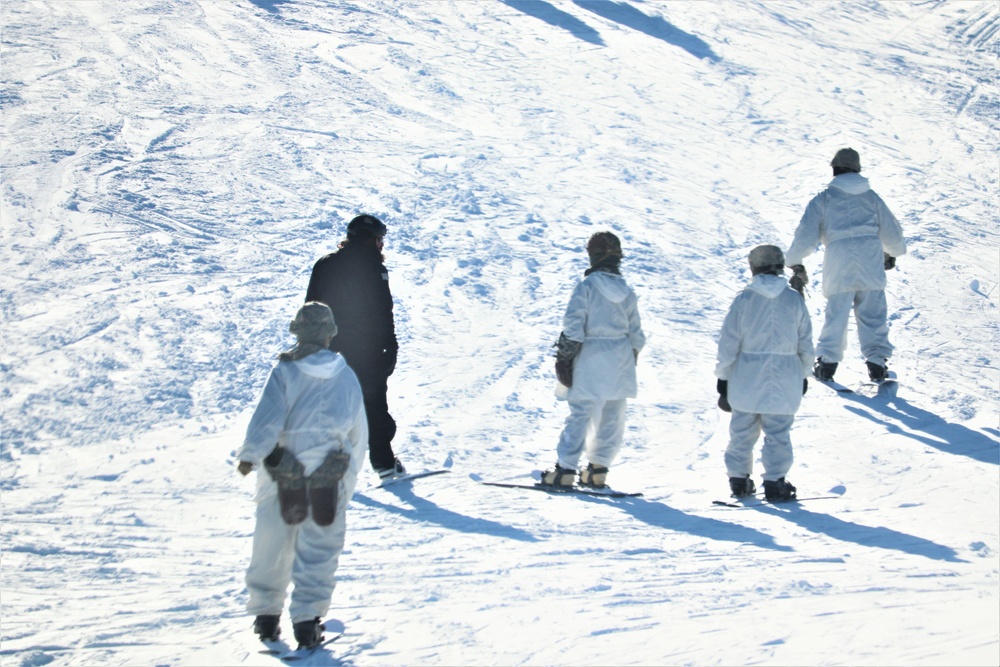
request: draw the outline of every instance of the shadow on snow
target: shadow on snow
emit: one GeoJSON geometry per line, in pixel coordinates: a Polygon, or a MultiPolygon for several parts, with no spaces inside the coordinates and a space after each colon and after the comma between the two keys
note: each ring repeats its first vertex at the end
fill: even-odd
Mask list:
{"type": "Polygon", "coordinates": [[[572,35],[586,42],[601,46],[605,45],[597,30],[588,25],[583,21],[543,0],[502,0],[503,3],[525,14],[543,21],[555,27],[569,31],[572,35]]]}
{"type": "Polygon", "coordinates": [[[630,4],[608,0],[574,0],[574,4],[607,19],[683,49],[693,56],[718,63],[721,59],[704,40],[675,26],[661,17],[649,16],[630,4]]]}
{"type": "Polygon", "coordinates": [[[418,522],[435,523],[443,527],[461,532],[483,534],[529,542],[539,542],[538,538],[524,530],[489,520],[468,516],[443,508],[432,502],[415,494],[412,487],[405,485],[395,485],[383,490],[396,496],[401,500],[410,505],[412,509],[407,509],[380,502],[370,497],[356,492],[351,501],[370,507],[383,510],[418,522]]]}
{"type": "Polygon", "coordinates": [[[250,0],[251,4],[272,14],[279,14],[280,10],[279,9],[280,5],[287,4],[292,0],[250,0]]]}
{"type": "Polygon", "coordinates": [[[959,424],[953,424],[896,396],[884,396],[880,394],[875,400],[854,394],[841,394],[844,398],[859,403],[874,412],[867,411],[851,405],[844,406],[848,411],[867,418],[884,426],[888,432],[906,436],[926,445],[951,454],[965,456],[984,463],[1000,465],[1000,443],[987,435],[959,424]],[[894,420],[897,424],[880,418],[875,412],[894,420]],[[925,436],[912,431],[922,431],[925,436]]]}
{"type": "Polygon", "coordinates": [[[761,505],[753,509],[779,516],[817,534],[822,534],[844,542],[851,542],[864,546],[899,551],[936,560],[951,562],[967,562],[960,558],[954,549],[929,540],[884,527],[871,527],[843,520],[830,515],[812,512],[797,506],[787,509],[782,509],[777,505],[761,505]]]}
{"type": "MultiPolygon", "coordinates": [[[[792,547],[784,546],[776,543],[773,537],[754,528],[721,520],[689,514],[673,508],[661,502],[648,501],[641,498],[615,499],[614,504],[635,518],[651,526],[690,534],[715,540],[749,544],[762,548],[788,552],[795,551],[792,547]]],[[[608,502],[598,497],[585,497],[581,500],[592,502],[608,502]]]]}

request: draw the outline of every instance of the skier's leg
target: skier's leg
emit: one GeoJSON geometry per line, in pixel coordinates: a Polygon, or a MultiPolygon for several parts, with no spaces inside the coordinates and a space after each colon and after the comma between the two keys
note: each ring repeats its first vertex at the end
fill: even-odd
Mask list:
{"type": "Polygon", "coordinates": [[[284,606],[284,600],[291,576],[292,562],[295,551],[295,542],[298,526],[287,525],[282,519],[277,494],[272,494],[258,503],[250,564],[245,579],[249,594],[247,610],[250,615],[280,615],[284,606]]]}
{"type": "Polygon", "coordinates": [[[853,305],[854,293],[850,292],[832,295],[827,299],[824,324],[819,337],[816,348],[816,354],[826,362],[835,363],[842,361],[847,342],[848,319],[853,305]]]}
{"type": "Polygon", "coordinates": [[[746,477],[752,473],[753,465],[753,448],[760,434],[761,429],[760,414],[742,412],[734,409],[731,414],[730,429],[730,441],[725,454],[725,463],[729,477],[746,477]]]}
{"type": "Polygon", "coordinates": [[[626,422],[627,399],[604,401],[598,426],[592,443],[588,443],[588,461],[596,466],[610,467],[617,455],[622,445],[626,422]]]}
{"type": "Polygon", "coordinates": [[[387,398],[387,389],[384,383],[382,385],[364,393],[364,401],[369,431],[369,459],[373,470],[382,470],[395,467],[395,455],[392,448],[391,442],[396,432],[396,423],[388,411],[387,398]]]}
{"type": "Polygon", "coordinates": [[[328,612],[335,585],[335,574],[345,541],[347,500],[342,483],[339,490],[337,515],[335,521],[329,526],[319,526],[310,518],[301,524],[297,537],[291,574],[294,585],[289,610],[293,623],[322,617],[328,612]]]}
{"type": "Polygon", "coordinates": [[[764,481],[775,481],[786,476],[793,463],[793,455],[790,432],[794,419],[794,415],[761,414],[761,423],[764,433],[764,438],[762,450],[763,477],[764,481]]]}
{"type": "Polygon", "coordinates": [[[384,372],[382,354],[366,349],[341,349],[340,353],[355,374],[361,386],[369,433],[369,461],[374,471],[391,469],[395,468],[395,457],[391,444],[396,432],[396,423],[389,413],[387,401],[387,379],[384,372]]]}
{"type": "Polygon", "coordinates": [[[884,366],[886,361],[892,356],[893,347],[889,341],[887,319],[887,304],[884,290],[864,291],[857,294],[854,305],[854,310],[861,350],[866,360],[884,366]]]}
{"type": "Polygon", "coordinates": [[[558,463],[560,467],[572,470],[576,469],[581,455],[584,449],[588,433],[596,411],[601,406],[598,402],[587,400],[568,400],[570,412],[557,446],[558,463]]]}

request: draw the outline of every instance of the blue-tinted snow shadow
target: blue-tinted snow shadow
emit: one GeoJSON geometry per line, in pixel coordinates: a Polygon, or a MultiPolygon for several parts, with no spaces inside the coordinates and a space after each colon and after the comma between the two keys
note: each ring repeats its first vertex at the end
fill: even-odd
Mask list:
{"type": "MultiPolygon", "coordinates": [[[[772,536],[752,528],[742,525],[711,518],[688,514],[660,502],[655,502],[635,497],[611,500],[625,512],[650,526],[676,531],[720,541],[728,541],[743,544],[751,544],[761,548],[789,552],[795,549],[777,543],[772,536]]],[[[582,497],[586,501],[603,503],[610,501],[597,497],[582,497]]]]}
{"type": "Polygon", "coordinates": [[[425,498],[416,495],[412,486],[404,482],[395,484],[379,491],[391,493],[410,506],[411,510],[384,503],[356,491],[351,501],[398,515],[416,522],[433,523],[458,532],[483,534],[529,542],[539,542],[538,538],[524,530],[493,521],[464,515],[441,507],[425,498]]]}
{"type": "Polygon", "coordinates": [[[855,394],[840,394],[843,398],[856,402],[868,410],[846,404],[845,409],[883,425],[888,432],[904,435],[926,445],[949,453],[968,457],[981,462],[1000,465],[1000,441],[988,435],[961,425],[951,423],[880,388],[880,395],[870,398],[855,394]],[[893,421],[880,418],[879,414],[893,421]]]}
{"type": "Polygon", "coordinates": [[[505,4],[525,14],[543,21],[548,24],[568,31],[574,36],[582,40],[602,47],[605,43],[597,31],[593,28],[574,16],[557,8],[543,0],[500,0],[505,4]]]}
{"type": "Polygon", "coordinates": [[[936,560],[952,562],[966,562],[958,557],[957,552],[951,548],[926,539],[884,527],[872,527],[843,520],[827,514],[811,512],[798,505],[784,508],[780,505],[766,504],[755,507],[758,511],[774,514],[794,523],[812,532],[825,535],[843,542],[851,542],[864,546],[899,551],[936,560]]]}
{"type": "Polygon", "coordinates": [[[280,22],[289,27],[300,30],[324,33],[329,33],[330,30],[319,25],[307,23],[300,20],[288,17],[289,12],[282,13],[283,6],[287,5],[290,7],[296,5],[296,0],[249,0],[251,4],[265,11],[270,14],[272,19],[280,22]]]}
{"type": "Polygon", "coordinates": [[[279,14],[280,6],[285,4],[289,4],[292,0],[250,0],[251,4],[272,14],[279,14]]]}
{"type": "Polygon", "coordinates": [[[722,59],[716,55],[708,43],[696,36],[678,28],[661,17],[648,15],[628,3],[608,0],[574,0],[574,4],[595,14],[683,49],[693,56],[713,62],[718,62],[722,59]]]}

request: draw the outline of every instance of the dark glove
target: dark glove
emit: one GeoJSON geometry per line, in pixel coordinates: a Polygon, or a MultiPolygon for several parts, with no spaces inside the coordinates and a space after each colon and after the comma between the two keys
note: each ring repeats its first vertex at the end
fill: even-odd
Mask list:
{"type": "Polygon", "coordinates": [[[807,273],[804,265],[798,264],[790,267],[793,273],[793,274],[789,281],[790,286],[802,295],[804,296],[804,288],[809,282],[807,273]]]}
{"type": "Polygon", "coordinates": [[[884,252],[884,269],[888,271],[895,268],[896,262],[896,258],[884,252]]]}
{"type": "Polygon", "coordinates": [[[304,468],[294,455],[290,453],[286,454],[286,450],[280,446],[276,446],[276,448],[264,459],[263,464],[264,468],[272,479],[289,483],[295,482],[304,478],[304,468]]]}
{"type": "Polygon", "coordinates": [[[246,461],[239,461],[237,467],[238,472],[243,476],[245,476],[251,472],[254,468],[254,464],[250,462],[246,461]]]}
{"type": "Polygon", "coordinates": [[[807,393],[808,387],[808,379],[804,377],[803,382],[803,387],[802,392],[803,396],[807,393]]]}
{"type": "Polygon", "coordinates": [[[386,377],[392,376],[397,362],[398,348],[389,348],[384,351],[382,357],[383,367],[383,371],[386,377]]]}
{"type": "Polygon", "coordinates": [[[561,333],[559,339],[555,345],[557,349],[556,356],[556,374],[560,383],[567,387],[572,387],[572,372],[573,362],[582,347],[582,343],[568,338],[565,333],[561,333]]]}
{"type": "Polygon", "coordinates": [[[567,387],[572,387],[572,362],[569,362],[557,360],[555,364],[555,369],[558,381],[563,385],[567,387]]]}
{"type": "Polygon", "coordinates": [[[725,412],[731,412],[732,409],[728,401],[728,381],[719,379],[717,382],[717,390],[719,394],[718,407],[725,412]]]}

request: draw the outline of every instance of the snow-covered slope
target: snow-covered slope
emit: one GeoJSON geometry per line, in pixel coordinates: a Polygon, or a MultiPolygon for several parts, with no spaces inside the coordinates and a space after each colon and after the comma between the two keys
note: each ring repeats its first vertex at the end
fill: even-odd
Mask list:
{"type": "MultiPolygon", "coordinates": [[[[384,218],[402,355],[389,387],[399,453],[411,469],[449,467],[448,475],[377,490],[367,471],[349,511],[348,541],[331,612],[348,630],[315,664],[996,664],[1000,659],[1000,498],[998,494],[998,167],[1000,12],[995,2],[723,2],[292,0],[137,2],[10,0],[2,3],[2,410],[2,664],[263,664],[242,610],[253,520],[252,481],[236,476],[231,458],[317,258],[335,248],[347,219],[366,211],[384,218]],[[904,225],[910,249],[887,287],[899,391],[866,398],[811,386],[793,432],[797,460],[790,477],[804,495],[837,495],[789,509],[731,510],[710,505],[728,494],[722,459],[729,419],[714,407],[714,339],[732,297],[748,278],[745,254],[759,242],[788,246],[805,203],[829,181],[829,158],[843,145],[860,150],[865,173],[904,225]],[[640,360],[640,396],[631,404],[626,444],[610,481],[645,496],[615,502],[485,487],[474,479],[520,479],[551,463],[566,409],[553,395],[552,351],[567,296],[587,265],[583,246],[589,234],[607,228],[621,235],[650,341],[640,360]]],[[[806,261],[817,287],[807,298],[817,329],[822,315],[821,254],[806,261]]],[[[857,385],[864,371],[853,334],[838,380],[857,385]]]]}

